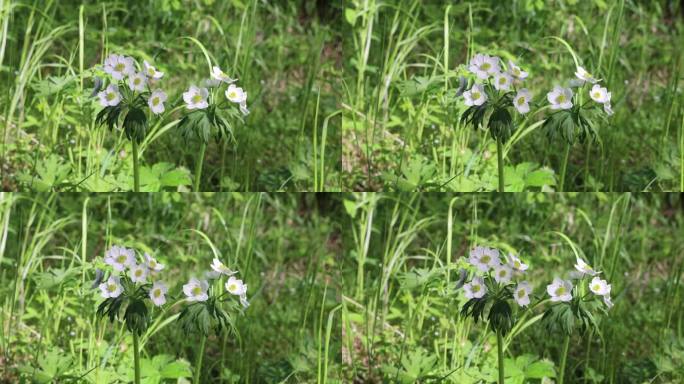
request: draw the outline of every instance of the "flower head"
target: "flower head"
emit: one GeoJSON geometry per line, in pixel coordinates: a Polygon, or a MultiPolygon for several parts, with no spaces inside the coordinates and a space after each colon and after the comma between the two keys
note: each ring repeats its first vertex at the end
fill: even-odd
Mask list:
{"type": "Polygon", "coordinates": [[[596,79],[588,72],[582,67],[578,66],[576,71],[575,74],[576,77],[583,82],[589,82],[593,84],[597,83],[599,80],[596,79]]]}
{"type": "Polygon", "coordinates": [[[131,89],[135,91],[141,92],[145,90],[146,80],[145,76],[141,73],[137,72],[130,75],[129,74],[128,84],[131,89]]]}
{"type": "Polygon", "coordinates": [[[592,88],[590,92],[590,97],[595,101],[602,104],[610,103],[611,97],[611,93],[605,87],[601,87],[599,84],[595,84],[592,88]]]}
{"type": "Polygon", "coordinates": [[[597,272],[589,265],[580,258],[576,256],[576,262],[575,266],[576,270],[583,274],[588,275],[594,276],[601,272],[597,272]]]}
{"type": "Polygon", "coordinates": [[[186,296],[188,301],[207,301],[208,297],[207,291],[209,286],[207,280],[199,280],[195,278],[191,278],[189,282],[183,286],[183,291],[186,296]]]}
{"type": "Polygon", "coordinates": [[[487,96],[482,85],[478,84],[474,84],[470,90],[464,92],[463,95],[465,99],[465,106],[481,105],[487,101],[487,96]]]}
{"type": "Polygon", "coordinates": [[[500,263],[498,250],[485,247],[478,246],[473,248],[470,252],[469,259],[470,264],[476,267],[482,272],[487,272],[490,268],[498,266],[500,263]]]}
{"type": "Polygon", "coordinates": [[[144,254],[145,264],[148,269],[152,271],[161,271],[165,266],[157,261],[156,259],[145,252],[144,254]]]}
{"type": "Polygon", "coordinates": [[[159,306],[163,305],[166,301],[165,295],[168,291],[167,286],[161,281],[155,281],[153,285],[149,292],[149,296],[151,300],[155,306],[159,306]]]}
{"type": "Polygon", "coordinates": [[[204,109],[208,107],[207,96],[208,98],[208,92],[207,88],[199,88],[193,85],[191,85],[188,90],[188,91],[183,93],[183,98],[186,104],[188,109],[204,109]]]}
{"type": "Polygon", "coordinates": [[[163,77],[164,73],[165,72],[158,71],[155,67],[151,65],[145,60],[143,63],[144,71],[145,76],[146,76],[151,79],[159,79],[163,77]]]}
{"type": "Polygon", "coordinates": [[[555,86],[553,90],[547,94],[547,98],[551,105],[551,109],[557,110],[558,109],[568,109],[572,108],[572,101],[573,93],[570,88],[564,88],[560,86],[555,86]]]}
{"type": "Polygon", "coordinates": [[[506,90],[504,91],[510,90],[513,79],[510,74],[509,74],[505,72],[499,72],[495,74],[494,75],[494,79],[493,84],[495,88],[495,89],[500,90],[506,90]]]}
{"type": "Polygon", "coordinates": [[[133,250],[115,245],[105,252],[105,263],[111,265],[115,271],[123,271],[127,267],[135,265],[135,254],[133,250]]]}
{"type": "Polygon", "coordinates": [[[525,271],[529,268],[527,264],[523,263],[519,258],[511,253],[509,253],[507,257],[508,265],[515,270],[520,271],[525,271]]]}
{"type": "Polygon", "coordinates": [[[483,280],[481,277],[474,277],[471,282],[467,283],[463,286],[465,293],[466,298],[470,299],[475,298],[479,298],[483,297],[487,290],[483,280]]]}
{"type": "Polygon", "coordinates": [[[559,279],[557,276],[550,285],[547,286],[547,292],[551,297],[551,301],[556,302],[560,301],[565,302],[572,300],[572,292],[573,286],[571,281],[559,279]]]}
{"type": "Polygon", "coordinates": [[[99,285],[99,289],[101,290],[101,296],[104,298],[115,298],[119,296],[123,291],[120,281],[119,277],[115,276],[110,276],[108,280],[104,282],[99,285]]]}
{"type": "Polygon", "coordinates": [[[235,278],[234,276],[231,276],[225,284],[225,288],[229,293],[237,296],[241,296],[246,294],[247,289],[247,285],[243,283],[243,281],[235,278]]]}
{"type": "Polygon", "coordinates": [[[226,74],[217,66],[213,66],[212,68],[211,75],[212,78],[218,81],[224,82],[230,84],[231,84],[237,81],[237,79],[233,79],[231,78],[226,74]]]}
{"type": "Polygon", "coordinates": [[[133,265],[130,269],[129,275],[131,279],[134,283],[145,283],[148,273],[148,269],[143,265],[133,265]]]}
{"type": "Polygon", "coordinates": [[[167,99],[167,95],[164,91],[157,89],[152,92],[148,100],[148,104],[151,111],[155,114],[160,114],[164,112],[165,108],[164,103],[167,99]]]}
{"type": "Polygon", "coordinates": [[[512,76],[518,79],[522,80],[528,77],[528,73],[524,71],[512,61],[510,59],[508,62],[508,73],[512,76]]]}
{"type": "Polygon", "coordinates": [[[247,93],[243,91],[243,89],[234,85],[235,84],[230,84],[225,92],[225,95],[228,100],[235,103],[242,103],[246,101],[247,97],[247,93]]]}
{"type": "Polygon", "coordinates": [[[214,258],[211,267],[213,270],[220,274],[223,274],[227,276],[231,276],[237,273],[237,271],[233,271],[224,265],[218,258],[214,258]]]}
{"type": "Polygon", "coordinates": [[[590,290],[595,294],[601,296],[609,296],[611,289],[611,285],[607,283],[607,281],[599,278],[597,275],[592,280],[589,286],[590,290]]]}
{"type": "Polygon", "coordinates": [[[530,285],[527,281],[521,281],[516,287],[514,293],[514,299],[518,304],[520,306],[525,306],[529,305],[530,301],[529,295],[530,295],[532,291],[532,287],[530,285]]]}
{"type": "Polygon", "coordinates": [[[100,104],[104,107],[111,106],[115,106],[119,104],[121,100],[121,95],[116,84],[110,84],[106,89],[102,91],[97,94],[100,104]]]}
{"type": "Polygon", "coordinates": [[[115,54],[111,54],[105,59],[104,66],[104,71],[112,76],[116,80],[121,80],[127,75],[132,75],[135,71],[135,64],[133,59],[129,57],[124,56],[115,54]]]}
{"type": "Polygon", "coordinates": [[[469,65],[469,71],[476,75],[479,79],[485,80],[491,75],[500,72],[499,58],[495,56],[490,56],[482,54],[476,54],[471,61],[469,65]]]}
{"type": "Polygon", "coordinates": [[[530,111],[529,103],[531,100],[531,94],[528,89],[524,88],[519,90],[513,100],[513,106],[517,109],[519,113],[524,114],[530,111]]]}
{"type": "Polygon", "coordinates": [[[507,264],[501,264],[503,265],[498,265],[494,267],[494,271],[493,275],[495,280],[499,283],[505,284],[511,281],[513,271],[507,264]]]}

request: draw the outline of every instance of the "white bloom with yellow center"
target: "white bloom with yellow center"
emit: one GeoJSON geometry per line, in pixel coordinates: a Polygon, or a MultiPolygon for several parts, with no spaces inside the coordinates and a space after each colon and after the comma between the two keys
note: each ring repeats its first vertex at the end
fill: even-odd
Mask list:
{"type": "Polygon", "coordinates": [[[476,54],[471,61],[469,65],[469,71],[476,75],[479,79],[485,80],[491,75],[500,72],[499,58],[495,56],[490,56],[482,54],[476,54]]]}
{"type": "Polygon", "coordinates": [[[529,90],[525,88],[519,90],[513,100],[513,104],[519,113],[524,114],[530,111],[529,103],[531,100],[531,94],[529,90]]]}
{"type": "Polygon", "coordinates": [[[523,263],[519,258],[511,253],[509,253],[507,258],[508,264],[509,266],[515,270],[520,271],[525,271],[529,268],[527,264],[523,263]]]}
{"type": "Polygon", "coordinates": [[[163,305],[166,301],[165,295],[168,291],[167,286],[161,281],[155,281],[153,285],[149,292],[149,296],[151,300],[155,306],[159,306],[163,305]]]}
{"type": "Polygon", "coordinates": [[[208,297],[207,291],[209,286],[207,280],[199,280],[196,278],[191,278],[189,282],[183,286],[183,291],[186,296],[188,301],[207,301],[208,297]]]}
{"type": "Polygon", "coordinates": [[[115,84],[110,84],[106,89],[102,91],[97,94],[100,104],[104,107],[111,106],[115,106],[119,104],[121,100],[121,95],[119,92],[118,86],[115,84]]]}
{"type": "Polygon", "coordinates": [[[560,109],[568,109],[572,108],[572,101],[573,93],[570,88],[564,88],[560,86],[555,86],[553,90],[547,94],[547,98],[551,105],[551,109],[557,110],[560,109]]]}
{"type": "Polygon", "coordinates": [[[244,281],[237,279],[232,275],[225,284],[225,287],[228,292],[233,295],[240,296],[245,295],[247,291],[247,285],[242,282],[244,281]]]}
{"type": "Polygon", "coordinates": [[[518,66],[513,62],[510,59],[508,62],[508,70],[509,74],[518,79],[522,80],[528,77],[528,73],[524,71],[518,66]]]}
{"type": "Polygon", "coordinates": [[[208,96],[208,92],[207,88],[200,88],[191,84],[188,91],[183,93],[183,98],[186,104],[188,109],[204,109],[208,107],[208,103],[207,100],[208,96]]]}
{"type": "Polygon", "coordinates": [[[114,270],[119,271],[123,271],[127,267],[135,265],[135,254],[133,250],[115,245],[105,252],[105,263],[112,266],[114,270]]]}
{"type": "Polygon", "coordinates": [[[217,66],[213,66],[211,72],[211,78],[215,79],[215,80],[231,84],[237,81],[237,79],[233,79],[231,78],[226,74],[217,66]]]}
{"type": "Polygon", "coordinates": [[[607,281],[599,278],[597,275],[592,280],[589,286],[591,291],[596,295],[603,296],[610,295],[611,285],[607,283],[607,281]]]}
{"type": "Polygon", "coordinates": [[[119,277],[115,276],[110,276],[108,280],[104,282],[99,285],[99,289],[101,290],[101,296],[104,298],[115,298],[119,296],[123,291],[123,287],[121,286],[119,277]]]}
{"type": "Polygon", "coordinates": [[[167,99],[167,95],[164,91],[157,89],[152,92],[148,100],[148,104],[152,112],[157,115],[162,113],[165,111],[165,107],[164,103],[167,99]]]}
{"type": "Polygon", "coordinates": [[[494,80],[493,82],[495,89],[507,91],[510,90],[513,79],[508,73],[503,72],[499,72],[499,73],[494,74],[494,80]]]}
{"type": "Polygon", "coordinates": [[[141,92],[145,90],[146,80],[145,76],[141,73],[134,73],[130,75],[128,80],[128,84],[131,89],[135,91],[141,92]]]}
{"type": "Polygon", "coordinates": [[[552,302],[566,302],[572,300],[572,292],[573,286],[571,281],[559,279],[557,276],[550,285],[547,286],[547,292],[551,297],[552,302]]]}
{"type": "Polygon", "coordinates": [[[590,97],[595,101],[602,104],[610,103],[611,97],[611,93],[605,87],[601,87],[599,84],[595,84],[592,88],[590,92],[590,97]]]}
{"type": "Polygon", "coordinates": [[[528,281],[521,281],[517,286],[514,291],[514,299],[518,305],[523,307],[529,305],[530,301],[529,295],[532,293],[532,288],[528,281]]]}
{"type": "Polygon", "coordinates": [[[588,275],[594,276],[600,273],[601,272],[597,272],[589,265],[580,258],[576,256],[576,262],[575,266],[574,266],[576,270],[583,274],[588,275]]]}
{"type": "Polygon", "coordinates": [[[494,279],[499,283],[505,284],[511,281],[513,270],[507,265],[503,264],[494,267],[494,279]]]}
{"type": "Polygon", "coordinates": [[[142,265],[135,265],[130,268],[129,276],[134,283],[145,283],[147,278],[148,272],[148,270],[146,266],[142,265]]]}
{"type": "Polygon", "coordinates": [[[470,251],[469,260],[470,264],[476,267],[482,272],[487,272],[491,268],[500,265],[500,262],[498,250],[485,247],[477,246],[470,251]]]}
{"type": "Polygon", "coordinates": [[[246,101],[247,97],[247,93],[243,91],[243,89],[234,85],[235,84],[230,84],[225,93],[226,98],[230,101],[236,103],[242,103],[246,101]]]}
{"type": "Polygon", "coordinates": [[[237,273],[237,271],[233,271],[224,265],[218,258],[214,258],[211,267],[213,270],[220,274],[226,275],[227,276],[231,276],[237,273]]]}
{"type": "Polygon", "coordinates": [[[472,281],[468,283],[463,286],[465,293],[465,297],[469,299],[478,298],[482,298],[487,291],[487,289],[481,277],[475,277],[472,281]]]}
{"type": "Polygon", "coordinates": [[[582,67],[578,65],[575,75],[578,79],[584,82],[588,82],[594,84],[600,81],[595,78],[587,71],[582,67]]]}
{"type": "Polygon", "coordinates": [[[145,264],[148,269],[152,271],[161,271],[165,266],[157,261],[154,257],[150,256],[146,251],[144,254],[145,264]]]}
{"type": "Polygon", "coordinates": [[[116,80],[121,80],[127,75],[132,75],[135,71],[135,64],[133,59],[129,57],[124,56],[115,54],[111,54],[105,59],[104,66],[104,71],[112,76],[116,80]]]}
{"type": "Polygon", "coordinates": [[[465,106],[479,106],[483,104],[483,103],[487,101],[487,96],[482,85],[478,84],[474,84],[470,90],[464,92],[463,95],[465,99],[465,106]]]}
{"type": "Polygon", "coordinates": [[[144,73],[148,78],[155,79],[159,79],[163,77],[164,73],[165,72],[158,71],[155,67],[151,65],[145,60],[143,63],[144,73]]]}

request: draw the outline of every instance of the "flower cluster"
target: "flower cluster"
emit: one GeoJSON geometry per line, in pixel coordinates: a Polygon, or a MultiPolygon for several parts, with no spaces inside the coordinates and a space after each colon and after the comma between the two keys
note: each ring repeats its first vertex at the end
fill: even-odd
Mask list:
{"type": "Polygon", "coordinates": [[[100,103],[104,107],[110,107],[117,106],[124,98],[119,87],[125,87],[127,93],[134,97],[136,92],[148,95],[147,102],[152,113],[157,115],[163,113],[165,109],[164,103],[167,99],[167,94],[161,89],[153,88],[164,75],[164,72],[159,71],[147,61],[143,61],[143,67],[140,71],[136,62],[132,57],[115,54],[111,54],[105,59],[104,66],[104,72],[110,76],[114,82],[110,83],[105,90],[97,93],[100,103]]]}
{"type": "MultiPolygon", "coordinates": [[[[577,257],[575,267],[576,271],[570,276],[579,280],[578,286],[583,283],[586,277],[590,276],[593,278],[589,283],[589,290],[596,296],[601,297],[607,308],[610,309],[613,305],[610,295],[611,290],[611,286],[607,281],[602,279],[598,275],[602,272],[597,272],[581,258],[577,257]]],[[[552,302],[570,302],[573,298],[572,292],[574,287],[571,280],[566,280],[556,277],[551,284],[547,285],[547,291],[552,302]]]]}
{"type": "MultiPolygon", "coordinates": [[[[121,277],[119,274],[128,270],[128,274],[123,276],[135,285],[143,285],[147,284],[148,276],[155,278],[158,272],[164,269],[164,265],[160,263],[153,257],[144,252],[142,264],[137,262],[135,250],[126,248],[121,246],[113,245],[105,254],[105,263],[109,265],[114,271],[107,280],[99,285],[102,298],[117,298],[124,292],[124,288],[121,277]]],[[[166,284],[163,281],[155,280],[148,292],[148,296],[155,306],[161,306],[167,301],[165,296],[168,291],[166,284]]]]}
{"type": "MultiPolygon", "coordinates": [[[[222,84],[227,84],[228,86],[224,93],[227,100],[238,105],[240,112],[244,115],[248,115],[249,111],[246,104],[247,94],[242,88],[235,85],[237,81],[226,74],[217,66],[213,66],[210,75],[212,81],[207,82],[208,85],[218,87],[222,84]]],[[[183,99],[188,110],[192,110],[205,109],[209,107],[209,97],[210,93],[206,87],[199,87],[195,85],[191,85],[187,91],[183,93],[183,99]]]]}
{"type": "MultiPolygon", "coordinates": [[[[238,297],[240,302],[243,307],[247,308],[249,304],[246,297],[247,291],[247,286],[242,280],[234,278],[238,271],[234,271],[225,266],[218,258],[214,258],[211,267],[214,272],[210,277],[216,277],[227,276],[228,278],[224,286],[227,293],[238,297]]],[[[209,282],[205,279],[191,278],[187,284],[183,285],[183,291],[188,302],[203,302],[209,300],[209,282]]]]}
{"type": "Polygon", "coordinates": [[[528,89],[524,88],[516,90],[516,85],[522,85],[522,81],[528,77],[528,73],[510,60],[504,69],[500,57],[483,54],[476,54],[470,62],[468,68],[469,71],[476,76],[478,80],[482,80],[484,84],[474,83],[470,90],[463,93],[466,106],[481,106],[490,99],[485,88],[486,87],[493,87],[495,91],[504,92],[500,95],[491,91],[489,92],[491,96],[500,96],[499,101],[505,101],[509,104],[512,104],[521,115],[530,111],[529,104],[532,99],[532,94],[528,89]]]}
{"type": "Polygon", "coordinates": [[[547,99],[550,104],[551,109],[556,110],[567,110],[573,107],[573,100],[574,94],[572,90],[573,87],[582,87],[586,84],[594,84],[589,93],[590,98],[603,106],[604,112],[609,116],[613,114],[611,103],[611,94],[605,87],[601,87],[598,83],[602,80],[597,79],[582,67],[578,66],[575,73],[576,79],[570,82],[569,87],[555,86],[547,95],[547,99]]]}

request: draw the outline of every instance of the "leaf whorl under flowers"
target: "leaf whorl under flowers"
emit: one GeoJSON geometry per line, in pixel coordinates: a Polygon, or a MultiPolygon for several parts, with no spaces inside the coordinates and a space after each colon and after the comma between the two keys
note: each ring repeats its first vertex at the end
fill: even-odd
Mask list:
{"type": "Polygon", "coordinates": [[[135,333],[139,335],[143,334],[150,324],[150,320],[149,311],[145,302],[139,298],[132,298],[125,311],[124,317],[127,329],[131,332],[135,333]]]}
{"type": "Polygon", "coordinates": [[[144,111],[140,108],[136,106],[131,106],[124,120],[123,125],[126,135],[129,140],[135,140],[139,143],[143,141],[146,135],[148,122],[147,121],[147,117],[144,111]]]}
{"type": "Polygon", "coordinates": [[[598,325],[595,318],[591,312],[593,310],[598,309],[604,312],[606,311],[594,302],[586,302],[574,298],[572,302],[566,303],[560,303],[549,307],[544,313],[542,318],[542,322],[549,333],[563,332],[566,335],[572,335],[577,328],[581,333],[585,333],[591,329],[598,330],[598,325]]]}
{"type": "Polygon", "coordinates": [[[229,122],[228,117],[236,118],[242,120],[241,116],[231,109],[223,109],[217,108],[214,104],[206,109],[196,110],[186,114],[178,125],[181,130],[181,134],[185,139],[194,138],[202,141],[207,144],[212,133],[218,143],[224,136],[230,140],[234,140],[232,125],[229,122]]]}
{"type": "Polygon", "coordinates": [[[561,110],[550,115],[545,121],[542,127],[550,141],[559,137],[571,145],[578,141],[582,143],[589,139],[593,140],[597,137],[597,133],[592,121],[578,108],[574,108],[570,110],[561,110]]]}
{"type": "Polygon", "coordinates": [[[500,331],[502,335],[506,335],[510,330],[514,322],[512,312],[512,308],[506,299],[500,299],[496,298],[490,309],[488,318],[490,322],[490,328],[495,332],[500,331]]]}
{"type": "Polygon", "coordinates": [[[109,106],[104,108],[97,114],[96,119],[96,124],[102,126],[100,125],[106,124],[109,130],[113,130],[118,124],[119,117],[122,111],[123,104],[119,104],[115,106],[109,106]]]}
{"type": "Polygon", "coordinates": [[[234,332],[234,325],[232,317],[225,311],[221,308],[220,303],[215,298],[211,298],[203,302],[196,302],[185,307],[179,316],[178,320],[183,330],[188,333],[200,333],[207,337],[212,329],[219,334],[224,328],[230,333],[234,332]]]}
{"type": "Polygon", "coordinates": [[[489,126],[490,134],[494,140],[500,140],[505,143],[511,136],[513,130],[512,117],[509,111],[504,106],[496,106],[490,117],[488,125],[489,126]]]}

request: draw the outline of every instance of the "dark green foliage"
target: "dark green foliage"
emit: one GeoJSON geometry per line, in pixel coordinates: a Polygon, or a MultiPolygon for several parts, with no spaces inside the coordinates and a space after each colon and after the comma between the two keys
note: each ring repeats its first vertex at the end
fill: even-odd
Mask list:
{"type": "Polygon", "coordinates": [[[575,108],[568,110],[561,110],[550,115],[543,124],[542,128],[546,133],[549,140],[554,140],[561,139],[572,145],[578,141],[582,143],[589,139],[593,140],[597,138],[597,133],[591,120],[587,116],[587,111],[580,108],[575,108]]]}
{"type": "Polygon", "coordinates": [[[507,108],[503,107],[496,107],[492,113],[489,120],[489,126],[490,134],[494,140],[500,140],[505,143],[511,136],[514,129],[511,115],[507,108]]]}
{"type": "Polygon", "coordinates": [[[200,333],[207,337],[213,329],[216,333],[220,333],[225,329],[231,333],[234,333],[234,324],[230,314],[225,311],[221,306],[222,302],[213,297],[204,302],[196,302],[185,307],[179,316],[178,321],[185,333],[200,333]]]}
{"type": "Polygon", "coordinates": [[[129,331],[137,334],[142,335],[149,325],[150,321],[149,311],[145,302],[139,298],[132,298],[127,307],[124,316],[126,326],[129,331]]]}
{"type": "Polygon", "coordinates": [[[472,317],[476,323],[485,318],[484,312],[488,303],[489,295],[488,293],[481,298],[474,298],[465,303],[461,310],[461,317],[472,317]]]}
{"type": "Polygon", "coordinates": [[[486,102],[479,106],[472,106],[467,109],[463,114],[460,119],[461,125],[472,125],[476,129],[484,126],[484,122],[487,110],[488,103],[486,102]]]}
{"type": "Polygon", "coordinates": [[[600,311],[605,313],[604,307],[595,301],[586,302],[576,298],[568,303],[560,303],[550,306],[544,313],[542,322],[547,330],[550,334],[561,332],[567,335],[572,335],[577,328],[581,333],[585,333],[591,329],[599,330],[596,320],[592,312],[596,312],[600,311]]]}
{"type": "Polygon", "coordinates": [[[104,108],[97,114],[96,119],[96,124],[101,125],[106,124],[110,131],[117,127],[120,114],[121,114],[123,105],[120,103],[115,106],[108,106],[104,108]]]}
{"type": "Polygon", "coordinates": [[[500,331],[502,335],[506,335],[512,327],[514,320],[513,322],[512,308],[506,299],[496,299],[490,309],[488,318],[490,323],[490,327],[493,332],[500,331]]]}
{"type": "Polygon", "coordinates": [[[135,140],[139,143],[143,141],[147,132],[148,122],[146,114],[141,108],[135,106],[130,108],[124,120],[123,124],[124,132],[129,140],[135,140]]]}
{"type": "Polygon", "coordinates": [[[234,141],[233,130],[232,124],[230,122],[232,118],[242,122],[242,117],[234,108],[226,109],[221,109],[214,105],[210,105],[208,108],[201,110],[196,110],[185,115],[179,123],[179,127],[181,131],[181,135],[186,139],[194,138],[207,143],[212,133],[218,143],[225,136],[229,141],[234,141]]]}

